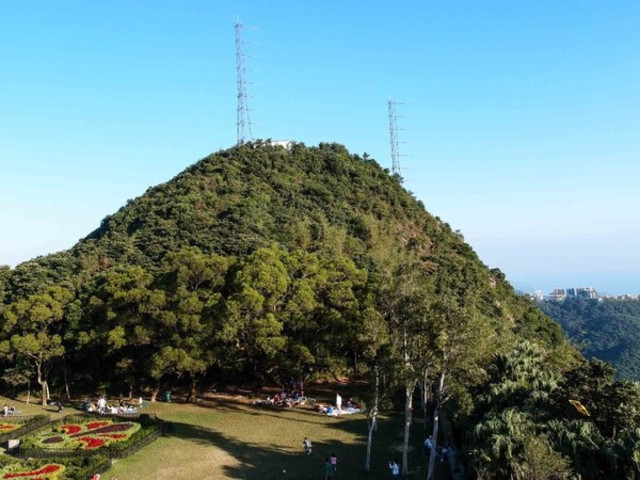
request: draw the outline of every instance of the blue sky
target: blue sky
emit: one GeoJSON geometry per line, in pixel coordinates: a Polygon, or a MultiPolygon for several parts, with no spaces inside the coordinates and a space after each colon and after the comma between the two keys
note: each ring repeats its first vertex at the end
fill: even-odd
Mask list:
{"type": "Polygon", "coordinates": [[[401,164],[406,187],[425,203],[428,210],[461,231],[487,265],[502,269],[515,284],[545,290],[565,286],[592,286],[609,293],[640,292],[640,1],[563,1],[344,2],[244,1],[115,1],[111,2],[2,0],[0,10],[0,264],[12,264],[69,247],[99,225],[101,219],[153,185],[166,181],[205,155],[236,143],[236,94],[234,24],[238,17],[247,27],[245,34],[251,114],[255,138],[291,139],[313,145],[323,141],[344,143],[354,153],[367,153],[389,168],[387,99],[398,100],[401,164]]]}

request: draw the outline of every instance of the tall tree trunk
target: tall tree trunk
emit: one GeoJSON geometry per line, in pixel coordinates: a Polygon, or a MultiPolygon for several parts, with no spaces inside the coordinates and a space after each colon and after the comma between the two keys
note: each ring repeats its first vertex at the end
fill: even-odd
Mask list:
{"type": "Polygon", "coordinates": [[[410,431],[412,420],[413,395],[415,388],[415,383],[411,382],[405,386],[405,413],[404,434],[402,454],[402,475],[407,477],[409,468],[408,463],[408,451],[410,436],[410,431]]]}
{"type": "Polygon", "coordinates": [[[43,376],[42,371],[42,366],[41,362],[36,362],[37,376],[37,381],[41,388],[41,403],[43,406],[47,406],[48,392],[48,388],[46,380],[43,376]]]}
{"type": "Polygon", "coordinates": [[[357,382],[358,376],[359,370],[358,372],[359,367],[358,360],[358,353],[356,352],[354,352],[354,377],[356,384],[357,382]]]}
{"type": "Polygon", "coordinates": [[[47,403],[47,386],[46,381],[42,380],[44,381],[39,381],[39,382],[41,386],[41,405],[46,407],[47,403]]]}
{"type": "Polygon", "coordinates": [[[151,398],[150,400],[151,402],[155,402],[159,393],[161,388],[161,385],[158,381],[152,390],[151,398]]]}
{"type": "Polygon", "coordinates": [[[421,397],[422,415],[424,424],[423,428],[425,432],[428,427],[428,406],[430,398],[429,392],[430,388],[429,381],[429,366],[424,369],[421,388],[421,397]]]}
{"type": "Polygon", "coordinates": [[[190,380],[190,386],[188,396],[186,400],[188,403],[192,402],[196,402],[195,401],[197,394],[197,382],[195,378],[196,377],[191,377],[190,380]]]}
{"type": "Polygon", "coordinates": [[[379,366],[374,366],[375,375],[374,392],[372,409],[371,407],[368,417],[368,429],[367,444],[365,464],[365,471],[370,473],[370,466],[373,432],[375,431],[377,423],[377,417],[379,406],[379,387],[380,381],[379,366]]]}
{"type": "Polygon", "coordinates": [[[63,370],[65,389],[66,399],[68,402],[71,398],[69,385],[67,377],[66,357],[63,356],[64,368],[64,372],[63,370]]]}
{"type": "Polygon", "coordinates": [[[402,474],[406,477],[409,471],[408,458],[408,451],[410,435],[410,431],[412,420],[413,396],[416,384],[413,373],[413,366],[411,360],[409,349],[409,336],[405,325],[403,329],[403,357],[404,365],[405,387],[405,418],[402,454],[402,474]]]}
{"type": "Polygon", "coordinates": [[[427,480],[434,480],[434,470],[438,440],[438,436],[440,411],[442,407],[443,399],[445,376],[445,370],[443,368],[440,374],[438,385],[438,389],[436,393],[436,404],[433,419],[433,424],[432,439],[433,445],[430,453],[427,480]]]}

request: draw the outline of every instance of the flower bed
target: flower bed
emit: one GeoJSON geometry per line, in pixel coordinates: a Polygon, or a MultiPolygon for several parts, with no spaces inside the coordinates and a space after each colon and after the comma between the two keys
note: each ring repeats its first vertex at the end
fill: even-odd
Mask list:
{"type": "Polygon", "coordinates": [[[85,480],[96,473],[101,473],[107,470],[110,466],[110,462],[106,457],[94,454],[91,457],[58,459],[59,458],[43,459],[39,460],[35,459],[21,459],[8,456],[0,456],[0,480],[85,480]]]}
{"type": "Polygon", "coordinates": [[[119,419],[95,415],[70,415],[56,422],[51,423],[32,434],[23,437],[17,455],[23,458],[79,458],[99,454],[111,458],[124,458],[158,438],[166,429],[165,422],[151,415],[140,415],[135,422],[125,419],[119,419]]]}
{"type": "Polygon", "coordinates": [[[39,480],[54,480],[58,478],[61,473],[65,470],[65,466],[60,464],[50,463],[37,468],[31,468],[18,464],[11,465],[0,471],[0,479],[5,480],[16,479],[39,480]]]}
{"type": "Polygon", "coordinates": [[[33,439],[33,446],[42,449],[78,449],[90,450],[108,446],[114,443],[129,439],[134,433],[140,429],[140,424],[135,422],[124,422],[114,423],[111,419],[99,420],[90,419],[84,422],[65,423],[53,429],[36,434],[33,439]]]}
{"type": "Polygon", "coordinates": [[[0,422],[0,433],[7,433],[13,431],[17,429],[21,426],[15,423],[7,422],[0,422]]]}
{"type": "Polygon", "coordinates": [[[50,422],[50,418],[49,415],[36,415],[34,416],[17,416],[1,421],[0,425],[8,425],[4,428],[0,428],[0,443],[4,443],[11,438],[16,438],[26,434],[50,422]]]}

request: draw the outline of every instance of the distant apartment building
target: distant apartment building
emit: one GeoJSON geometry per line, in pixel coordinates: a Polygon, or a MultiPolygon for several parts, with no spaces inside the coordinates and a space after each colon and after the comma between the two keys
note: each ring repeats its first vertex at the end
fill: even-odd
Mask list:
{"type": "Polygon", "coordinates": [[[557,301],[561,301],[565,300],[566,296],[566,292],[565,289],[560,289],[556,288],[548,296],[549,300],[557,301]]]}
{"type": "Polygon", "coordinates": [[[585,287],[583,288],[577,288],[576,291],[576,296],[580,298],[594,299],[598,299],[598,294],[594,287],[585,287]]]}
{"type": "Polygon", "coordinates": [[[536,301],[543,301],[544,299],[544,295],[542,291],[540,290],[536,290],[531,296],[532,299],[536,301]]]}
{"type": "Polygon", "coordinates": [[[557,288],[552,291],[548,296],[548,300],[559,301],[563,301],[566,299],[573,299],[577,298],[590,299],[598,299],[599,296],[595,288],[591,287],[583,287],[575,288],[557,288]]]}
{"type": "Polygon", "coordinates": [[[638,300],[640,297],[640,296],[636,296],[629,294],[623,294],[618,296],[617,295],[616,299],[621,300],[638,300]]]}

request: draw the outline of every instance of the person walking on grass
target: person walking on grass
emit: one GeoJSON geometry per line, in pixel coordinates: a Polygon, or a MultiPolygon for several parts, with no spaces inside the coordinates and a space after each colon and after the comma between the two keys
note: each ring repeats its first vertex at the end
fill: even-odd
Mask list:
{"type": "Polygon", "coordinates": [[[329,458],[326,458],[325,461],[324,469],[325,475],[325,480],[332,480],[333,476],[333,468],[331,462],[329,458]]]}
{"type": "Polygon", "coordinates": [[[332,472],[335,477],[337,470],[337,457],[335,453],[332,453],[331,458],[330,456],[330,461],[332,468],[332,472]]]}
{"type": "Polygon", "coordinates": [[[393,459],[395,460],[389,462],[389,468],[391,472],[392,478],[392,480],[399,480],[400,478],[400,468],[397,459],[393,459]]]}
{"type": "Polygon", "coordinates": [[[433,444],[432,437],[430,436],[425,440],[424,445],[424,450],[425,456],[429,457],[431,452],[432,447],[433,449],[433,444]]]}
{"type": "Polygon", "coordinates": [[[303,445],[303,447],[307,455],[310,455],[312,450],[312,443],[307,439],[309,438],[305,437],[302,443],[303,445]]]}

